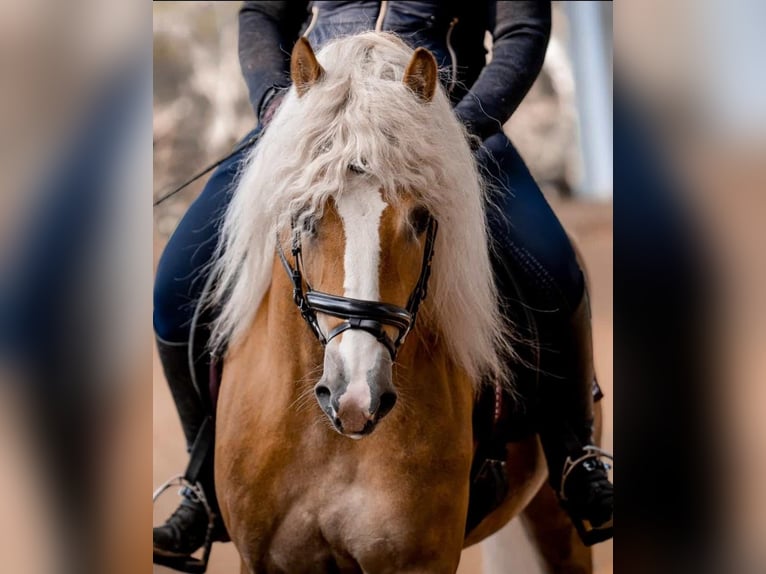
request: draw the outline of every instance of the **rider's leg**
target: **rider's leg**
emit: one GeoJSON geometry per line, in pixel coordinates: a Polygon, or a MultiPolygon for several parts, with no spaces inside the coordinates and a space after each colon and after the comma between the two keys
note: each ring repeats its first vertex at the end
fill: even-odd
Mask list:
{"type": "Polygon", "coordinates": [[[517,347],[524,364],[513,366],[523,395],[535,395],[540,434],[549,468],[551,486],[555,489],[579,529],[585,520],[593,526],[604,525],[600,532],[596,529],[588,538],[592,542],[611,535],[612,487],[608,481],[605,466],[596,459],[588,458],[577,464],[563,481],[568,459],[575,461],[591,452],[586,447],[592,446],[593,402],[593,366],[590,315],[584,278],[570,241],[518,153],[504,134],[500,133],[487,139],[477,155],[485,178],[492,188],[492,198],[498,209],[489,209],[488,218],[494,248],[493,265],[509,318],[515,323],[519,339],[517,347]],[[565,487],[561,497],[562,480],[565,487]]]}
{"type": "MultiPolygon", "coordinates": [[[[219,223],[231,195],[232,185],[245,154],[245,150],[223,163],[212,175],[199,197],[192,203],[168,242],[158,264],[154,292],[154,324],[160,360],[180,418],[189,452],[204,420],[213,414],[208,390],[209,360],[207,351],[209,314],[198,312],[199,303],[209,277],[209,267],[218,239],[219,223]]],[[[180,506],[164,525],[154,528],[154,541],[155,557],[159,554],[174,556],[189,555],[204,543],[208,520],[204,506],[189,492],[185,492],[180,506]]],[[[211,448],[202,465],[199,479],[207,499],[217,514],[217,507],[213,478],[213,449],[211,448]]],[[[216,530],[219,537],[226,534],[220,526],[216,530]]]]}

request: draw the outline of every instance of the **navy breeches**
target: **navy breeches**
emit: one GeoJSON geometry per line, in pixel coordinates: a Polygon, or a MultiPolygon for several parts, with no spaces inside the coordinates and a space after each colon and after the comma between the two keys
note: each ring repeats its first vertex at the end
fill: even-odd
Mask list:
{"type": "MultiPolygon", "coordinates": [[[[214,255],[219,235],[219,225],[231,197],[240,165],[248,151],[243,149],[220,165],[207,182],[202,192],[189,208],[168,241],[158,264],[155,278],[153,323],[156,335],[167,342],[184,343],[188,341],[197,305],[205,287],[208,276],[209,265],[214,255]]],[[[259,127],[245,136],[241,143],[247,141],[260,131],[259,127]]],[[[209,317],[198,322],[203,325],[209,322],[209,317]]]]}
{"type": "MultiPolygon", "coordinates": [[[[492,188],[492,199],[497,209],[491,208],[488,213],[496,279],[505,299],[507,311],[514,322],[520,327],[523,338],[534,332],[537,340],[541,330],[555,329],[558,321],[566,322],[582,296],[584,285],[583,276],[567,236],[515,148],[503,133],[498,133],[487,139],[477,155],[484,176],[492,188]],[[545,321],[536,321],[536,316],[543,313],[545,321]]],[[[245,154],[244,150],[220,166],[210,179],[201,194],[190,207],[167,244],[157,269],[154,294],[154,329],[160,338],[170,342],[188,342],[197,302],[206,284],[209,266],[218,238],[219,223],[229,200],[239,165],[245,154]]],[[[198,322],[204,330],[195,333],[195,344],[206,338],[204,319],[198,322]]]]}
{"type": "Polygon", "coordinates": [[[500,290],[508,300],[520,298],[525,307],[545,313],[560,314],[568,319],[571,312],[580,302],[584,288],[584,277],[568,237],[516,149],[504,133],[498,133],[485,140],[477,155],[481,172],[490,189],[490,203],[495,204],[488,208],[487,215],[496,279],[500,290]]]}

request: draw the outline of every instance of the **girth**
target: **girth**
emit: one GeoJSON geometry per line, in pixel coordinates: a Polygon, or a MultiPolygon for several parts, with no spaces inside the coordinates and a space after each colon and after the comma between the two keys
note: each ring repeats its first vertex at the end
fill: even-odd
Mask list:
{"type": "Polygon", "coordinates": [[[386,347],[393,362],[399,349],[408,334],[414,327],[419,307],[427,295],[427,286],[430,273],[438,224],[433,217],[429,217],[420,275],[405,308],[388,303],[356,299],[325,293],[313,289],[303,274],[302,249],[300,230],[296,228],[294,220],[291,228],[292,238],[291,252],[295,263],[294,268],[288,260],[277,237],[277,251],[281,261],[293,285],[293,299],[302,316],[322,345],[326,345],[335,337],[348,330],[360,330],[369,333],[386,347]],[[325,335],[320,328],[316,315],[317,311],[344,320],[325,335]],[[398,333],[395,339],[391,338],[384,328],[386,326],[394,327],[398,333]]]}

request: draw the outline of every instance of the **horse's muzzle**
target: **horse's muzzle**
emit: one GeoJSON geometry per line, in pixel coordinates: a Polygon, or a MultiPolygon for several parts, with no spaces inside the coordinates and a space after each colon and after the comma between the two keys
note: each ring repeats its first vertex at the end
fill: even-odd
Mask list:
{"type": "Polygon", "coordinates": [[[395,406],[397,399],[397,393],[391,388],[380,392],[369,386],[370,393],[368,401],[365,397],[360,399],[359,393],[349,392],[347,388],[343,388],[340,392],[332,392],[328,385],[321,382],[315,386],[315,392],[318,403],[331,422],[334,428],[341,434],[357,439],[372,433],[378,424],[395,406]]]}

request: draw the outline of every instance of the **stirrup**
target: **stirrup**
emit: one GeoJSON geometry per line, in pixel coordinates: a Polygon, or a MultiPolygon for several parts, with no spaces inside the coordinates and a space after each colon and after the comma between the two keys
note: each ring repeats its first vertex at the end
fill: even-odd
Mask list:
{"type": "MultiPolygon", "coordinates": [[[[613,537],[613,517],[605,523],[597,526],[592,525],[588,520],[584,519],[575,520],[570,513],[570,518],[573,518],[573,523],[581,539],[585,545],[589,547],[609,539],[613,537]]],[[[593,445],[589,445],[582,448],[586,453],[574,460],[568,456],[564,463],[560,488],[558,494],[560,501],[566,506],[567,498],[565,492],[566,481],[574,469],[587,460],[606,458],[613,462],[614,458],[611,454],[593,445]]],[[[606,468],[607,471],[613,467],[608,463],[602,463],[606,468]]]]}
{"type": "MultiPolygon", "coordinates": [[[[558,495],[561,501],[566,501],[565,489],[566,481],[573,470],[578,466],[587,460],[594,459],[606,458],[613,462],[614,458],[611,454],[598,447],[589,445],[582,448],[587,453],[574,460],[568,456],[564,463],[562,474],[562,478],[558,495]]],[[[607,471],[613,467],[608,463],[603,463],[607,471]]]]}
{"type": "Polygon", "coordinates": [[[192,574],[204,574],[207,568],[213,541],[213,534],[216,516],[209,504],[200,483],[198,482],[192,483],[180,474],[163,483],[153,494],[153,504],[164,491],[174,486],[188,489],[191,494],[191,500],[202,504],[208,517],[208,522],[203,549],[203,554],[201,558],[197,558],[191,555],[185,556],[153,553],[153,563],[192,574]]]}

